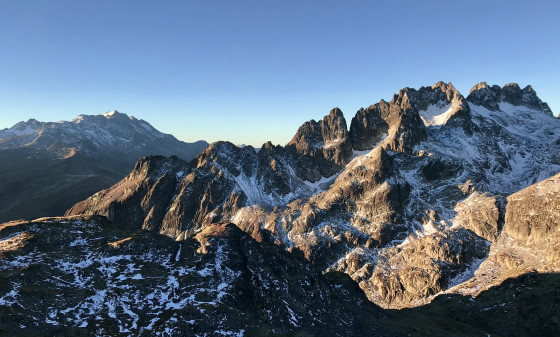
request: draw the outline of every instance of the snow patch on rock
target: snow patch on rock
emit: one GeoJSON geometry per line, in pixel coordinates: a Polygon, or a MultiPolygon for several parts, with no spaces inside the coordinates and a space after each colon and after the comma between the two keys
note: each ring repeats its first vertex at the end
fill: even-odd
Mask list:
{"type": "Polygon", "coordinates": [[[449,118],[453,113],[453,104],[442,101],[436,104],[429,105],[426,110],[419,111],[419,115],[426,126],[440,126],[446,124],[449,118]]]}

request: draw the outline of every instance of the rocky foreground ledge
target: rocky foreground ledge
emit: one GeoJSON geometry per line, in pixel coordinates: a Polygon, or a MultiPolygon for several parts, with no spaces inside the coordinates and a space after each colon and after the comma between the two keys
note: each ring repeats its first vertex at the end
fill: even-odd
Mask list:
{"type": "Polygon", "coordinates": [[[476,297],[457,295],[440,295],[429,305],[399,311],[384,310],[369,302],[361,290],[347,275],[338,272],[320,273],[298,252],[290,253],[273,244],[260,243],[232,224],[213,224],[192,238],[179,242],[148,231],[122,231],[102,218],[71,217],[67,218],[46,218],[28,222],[13,222],[0,225],[0,335],[35,335],[137,335],[250,336],[272,335],[287,336],[307,336],[322,335],[327,331],[334,336],[385,336],[434,335],[438,336],[525,335],[546,335],[552,332],[560,332],[558,321],[560,290],[560,274],[525,273],[481,292],[476,297]]]}

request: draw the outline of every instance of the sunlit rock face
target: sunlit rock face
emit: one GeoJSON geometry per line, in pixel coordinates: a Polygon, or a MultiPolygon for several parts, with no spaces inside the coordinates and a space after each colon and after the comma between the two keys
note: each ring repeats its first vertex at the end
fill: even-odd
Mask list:
{"type": "Polygon", "coordinates": [[[466,99],[449,83],[439,82],[430,87],[401,89],[389,102],[383,101],[358,111],[352,119],[349,130],[340,109],[333,109],[323,120],[304,123],[286,146],[275,146],[267,142],[258,153],[251,147],[241,148],[226,142],[214,143],[188,164],[173,158],[149,157],[142,159],[127,177],[115,185],[75,205],[67,214],[103,215],[121,228],[147,229],[177,239],[188,238],[215,222],[232,222],[260,242],[274,243],[291,252],[300,252],[317,270],[343,272],[354,280],[371,301],[385,308],[409,307],[429,302],[437,295],[446,292],[474,293],[500,279],[501,262],[514,266],[515,259],[495,254],[509,236],[527,232],[523,224],[508,225],[508,219],[522,219],[508,208],[513,194],[560,172],[558,149],[560,142],[560,123],[529,86],[522,90],[516,85],[507,85],[502,88],[478,83],[466,99]],[[486,269],[485,278],[477,278],[477,270],[486,269]],[[465,290],[466,284],[476,279],[477,285],[465,290]]]}

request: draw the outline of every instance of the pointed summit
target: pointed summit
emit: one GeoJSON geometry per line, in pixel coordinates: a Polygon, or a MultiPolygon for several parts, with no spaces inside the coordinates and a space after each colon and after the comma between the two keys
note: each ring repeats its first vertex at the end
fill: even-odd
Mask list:
{"type": "Polygon", "coordinates": [[[106,117],[107,118],[112,117],[118,115],[125,115],[121,113],[116,110],[111,110],[113,111],[109,111],[102,114],[102,116],[106,117]]]}
{"type": "Polygon", "coordinates": [[[288,145],[295,145],[299,152],[303,151],[306,152],[319,148],[332,146],[335,143],[339,143],[348,138],[348,134],[346,122],[342,111],[338,108],[334,108],[320,121],[311,120],[306,122],[299,127],[298,130],[288,145]]]}
{"type": "Polygon", "coordinates": [[[467,98],[467,101],[477,105],[483,106],[490,110],[495,111],[499,110],[498,101],[499,103],[501,92],[501,88],[496,85],[490,86],[485,82],[480,82],[471,89],[467,98]]]}
{"type": "Polygon", "coordinates": [[[310,171],[304,168],[299,170],[298,174],[302,179],[310,181],[316,181],[322,177],[328,177],[337,172],[345,165],[349,162],[352,156],[352,149],[348,131],[346,121],[342,112],[339,108],[334,108],[320,121],[311,120],[304,123],[300,126],[291,141],[286,145],[286,149],[293,160],[301,164],[295,166],[300,167],[308,166],[311,164],[304,162],[309,160],[313,162],[313,166],[317,165],[320,173],[310,171]]]}
{"type": "Polygon", "coordinates": [[[535,91],[530,84],[521,90],[522,98],[521,97],[522,104],[531,108],[537,109],[549,114],[552,115],[552,112],[550,108],[547,103],[542,101],[537,95],[535,91]]]}

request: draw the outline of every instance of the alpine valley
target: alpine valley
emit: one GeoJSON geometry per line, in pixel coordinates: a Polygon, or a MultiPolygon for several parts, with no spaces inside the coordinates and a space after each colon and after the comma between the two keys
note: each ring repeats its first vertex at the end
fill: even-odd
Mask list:
{"type": "Polygon", "coordinates": [[[46,216],[60,216],[75,203],[100,190],[109,187],[127,175],[139,158],[152,154],[157,154],[169,156],[174,154],[189,161],[209,145],[203,141],[190,144],[182,142],[170,135],[161,133],[145,121],[115,111],[111,111],[100,115],[81,115],[70,121],[52,122],[40,122],[33,119],[18,123],[11,128],[0,130],[0,222],[23,218],[30,219],[46,216]]]}
{"type": "MultiPolygon", "coordinates": [[[[0,132],[0,155],[26,159],[30,152],[39,151],[69,170],[93,171],[108,187],[69,207],[64,216],[7,222],[0,226],[0,334],[45,335],[326,336],[552,336],[560,333],[560,121],[530,86],[476,84],[466,98],[449,83],[439,82],[430,87],[404,88],[391,98],[358,110],[349,125],[337,107],[321,120],[305,122],[285,147],[266,143],[258,150],[225,142],[212,143],[188,162],[197,150],[155,130],[145,122],[114,112],[98,116],[81,116],[70,122],[45,124],[31,120],[0,132]],[[153,154],[140,159],[125,178],[109,187],[128,162],[143,154],[153,154]]],[[[3,198],[15,192],[5,184],[23,184],[2,173],[3,198]]],[[[44,193],[54,203],[67,192],[52,188],[44,193]]],[[[69,191],[76,183],[66,180],[69,191]]]]}

